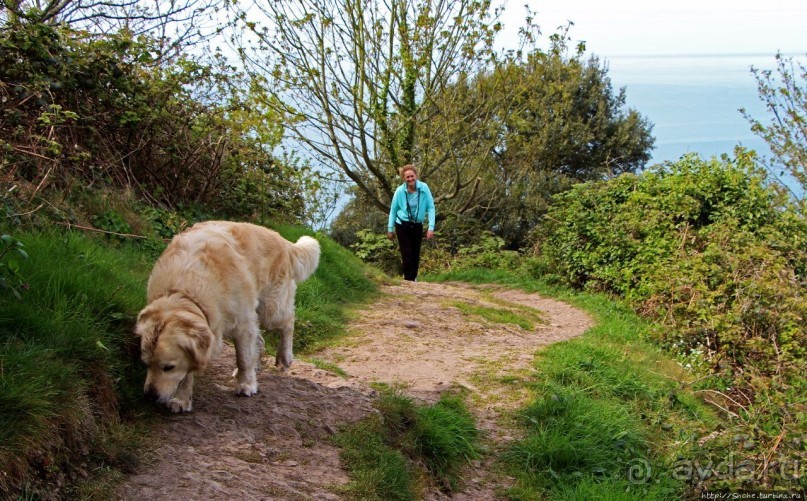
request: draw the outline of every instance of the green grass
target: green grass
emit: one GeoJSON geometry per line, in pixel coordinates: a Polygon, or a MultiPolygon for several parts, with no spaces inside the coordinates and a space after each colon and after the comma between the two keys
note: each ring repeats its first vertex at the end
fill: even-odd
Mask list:
{"type": "Polygon", "coordinates": [[[335,364],[315,358],[309,358],[305,360],[312,364],[317,368],[331,372],[340,376],[340,377],[347,378],[348,376],[347,372],[335,364]]]}
{"type": "Polygon", "coordinates": [[[534,330],[537,323],[542,323],[542,319],[538,313],[522,309],[518,311],[513,311],[513,309],[497,308],[469,304],[465,302],[458,301],[454,301],[449,304],[460,310],[463,314],[477,316],[494,323],[505,324],[513,324],[530,331],[534,330]]]}
{"type": "Polygon", "coordinates": [[[334,443],[341,448],[341,460],[350,473],[351,482],[343,489],[349,499],[374,501],[395,500],[407,501],[417,499],[417,476],[413,474],[408,466],[408,460],[404,454],[384,441],[381,421],[376,418],[362,422],[334,436],[334,443]]]}
{"type": "MultiPolygon", "coordinates": [[[[20,300],[7,293],[0,299],[0,466],[9,474],[0,478],[0,492],[12,492],[15,485],[34,482],[40,462],[65,467],[81,444],[92,450],[105,439],[106,424],[115,422],[121,414],[136,412],[142,381],[132,353],[134,342],[131,332],[135,316],[143,301],[146,277],[150,265],[141,258],[139,252],[128,248],[112,249],[76,234],[45,232],[14,235],[24,242],[29,258],[21,262],[19,272],[26,285],[20,300]],[[37,457],[35,461],[25,461],[29,457],[37,457]]],[[[52,481],[46,468],[43,483],[52,481]]]]}
{"type": "Polygon", "coordinates": [[[424,278],[427,280],[456,280],[474,283],[495,283],[563,300],[589,313],[596,325],[578,338],[548,346],[539,353],[534,364],[533,400],[516,414],[524,436],[500,453],[500,462],[505,470],[518,480],[507,495],[513,499],[669,499],[685,496],[687,486],[671,474],[676,459],[697,455],[696,439],[719,427],[720,423],[714,412],[697,398],[686,383],[693,378],[649,341],[651,326],[626,307],[602,295],[575,292],[548,284],[523,274],[518,275],[492,270],[468,270],[424,278]],[[636,467],[648,465],[652,474],[647,478],[634,478],[636,467]]]}
{"type": "Polygon", "coordinates": [[[415,456],[422,459],[431,475],[438,480],[443,489],[450,491],[460,488],[460,469],[470,461],[480,456],[478,445],[480,433],[477,429],[473,418],[458,395],[444,394],[436,404],[416,407],[415,418],[411,428],[407,433],[407,440],[411,441],[415,456]]]}
{"type": "Polygon", "coordinates": [[[353,480],[349,492],[359,499],[419,499],[422,488],[416,479],[427,477],[429,482],[447,493],[461,488],[461,469],[471,460],[480,457],[480,434],[460,395],[445,394],[433,405],[419,405],[398,390],[384,388],[376,404],[380,414],[350,427],[335,437],[335,443],[342,448],[342,457],[353,480]],[[423,465],[423,472],[418,465],[423,465]]]}
{"type": "MultiPolygon", "coordinates": [[[[19,273],[25,283],[20,300],[7,291],[0,297],[0,472],[0,496],[46,493],[61,470],[69,476],[72,466],[88,460],[76,454],[85,449],[106,478],[114,478],[131,466],[132,455],[124,452],[138,447],[133,434],[112,429],[120,423],[123,428],[137,426],[156,412],[153,406],[143,404],[141,389],[146,372],[139,359],[139,346],[132,332],[137,314],[145,305],[146,283],[155,259],[155,249],[137,242],[122,243],[65,231],[25,231],[14,229],[9,232],[24,244],[29,258],[20,262],[19,273]]],[[[372,297],[376,289],[370,270],[343,248],[317,234],[323,248],[319,270],[298,288],[295,350],[301,352],[342,334],[349,306],[372,297]]],[[[300,228],[282,227],[279,232],[291,240],[310,233],[300,228]]],[[[80,489],[93,493],[98,487],[85,482],[80,489]]]]}

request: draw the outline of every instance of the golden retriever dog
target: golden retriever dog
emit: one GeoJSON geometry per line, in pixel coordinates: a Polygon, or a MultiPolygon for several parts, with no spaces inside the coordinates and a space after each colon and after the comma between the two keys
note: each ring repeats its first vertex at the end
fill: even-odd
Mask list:
{"type": "Polygon", "coordinates": [[[221,350],[224,337],[232,340],[236,351],[236,395],[251,396],[258,391],[256,375],[265,344],[259,328],[281,331],[275,364],[285,370],[293,361],[292,347],[295,313],[296,285],[313,274],[319,264],[320,246],[314,238],[303,236],[293,244],[271,230],[253,224],[221,221],[211,221],[198,224],[175,236],[156,263],[148,281],[146,306],[138,315],[135,333],[141,339],[141,358],[148,368],[144,391],[151,399],[165,405],[173,412],[188,412],[192,410],[193,375],[204,369],[210,359],[221,350]]]}

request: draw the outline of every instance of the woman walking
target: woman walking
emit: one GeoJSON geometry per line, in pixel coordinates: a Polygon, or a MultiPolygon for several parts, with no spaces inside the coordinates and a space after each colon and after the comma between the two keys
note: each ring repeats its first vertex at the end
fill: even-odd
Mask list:
{"type": "Polygon", "coordinates": [[[435,210],[433,197],[427,184],[417,180],[417,171],[414,165],[409,164],[402,167],[399,172],[404,182],[395,192],[392,199],[388,223],[387,237],[393,241],[397,236],[403,264],[404,280],[415,281],[418,273],[421,245],[423,237],[423,225],[424,219],[428,214],[428,228],[426,234],[427,239],[433,238],[435,223],[435,210]]]}

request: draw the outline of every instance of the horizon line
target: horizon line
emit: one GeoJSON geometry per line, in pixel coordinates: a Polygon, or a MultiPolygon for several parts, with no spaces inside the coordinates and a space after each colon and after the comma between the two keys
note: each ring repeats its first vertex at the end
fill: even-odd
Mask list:
{"type": "Polygon", "coordinates": [[[619,58],[707,58],[730,57],[776,57],[777,54],[786,57],[799,57],[803,56],[807,57],[807,51],[803,52],[784,52],[778,51],[774,53],[764,52],[749,52],[727,53],[669,53],[627,54],[603,55],[592,51],[592,55],[608,59],[619,58]]]}

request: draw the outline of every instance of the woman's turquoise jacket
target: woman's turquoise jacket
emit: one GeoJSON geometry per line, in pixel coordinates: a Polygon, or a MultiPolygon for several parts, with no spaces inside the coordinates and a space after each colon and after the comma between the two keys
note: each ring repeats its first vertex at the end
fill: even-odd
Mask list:
{"type": "MultiPolygon", "coordinates": [[[[417,211],[414,222],[422,223],[427,215],[428,217],[428,230],[434,231],[435,223],[435,211],[434,200],[427,184],[417,179],[416,186],[419,197],[417,211]]],[[[388,222],[388,232],[392,232],[395,224],[400,222],[409,221],[409,214],[407,210],[406,189],[406,182],[397,188],[393,197],[388,222]]]]}

